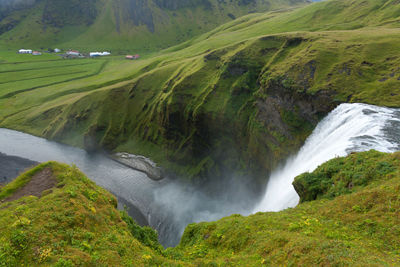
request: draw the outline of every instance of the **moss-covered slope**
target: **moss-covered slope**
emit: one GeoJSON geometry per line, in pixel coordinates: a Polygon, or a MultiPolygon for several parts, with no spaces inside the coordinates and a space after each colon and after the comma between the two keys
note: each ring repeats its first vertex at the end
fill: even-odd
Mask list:
{"type": "Polygon", "coordinates": [[[320,192],[319,200],[307,201],[302,194],[303,203],[294,208],[278,212],[259,213],[246,217],[234,215],[215,222],[192,224],[187,227],[179,245],[174,248],[162,249],[156,239],[156,233],[148,228],[140,228],[126,214],[115,209],[116,201],[114,197],[87,179],[75,168],[53,162],[42,164],[22,175],[15,181],[0,190],[0,227],[2,234],[0,238],[0,266],[46,266],[50,265],[61,266],[87,265],[110,266],[259,266],[293,265],[334,266],[398,266],[400,262],[400,195],[400,153],[388,154],[370,151],[332,160],[320,166],[314,173],[299,175],[294,183],[302,183],[302,192],[320,192]],[[55,187],[42,192],[40,197],[26,196],[10,202],[10,196],[14,196],[36,176],[49,168],[56,182],[55,187]],[[331,191],[326,190],[326,184],[330,184],[331,191]]]}
{"type": "MultiPolygon", "coordinates": [[[[170,255],[199,264],[259,266],[263,265],[272,266],[284,265],[293,266],[396,266],[400,264],[400,219],[399,215],[400,205],[400,153],[388,154],[371,151],[356,154],[343,158],[332,160],[322,165],[318,170],[306,176],[319,177],[321,183],[302,183],[307,190],[325,190],[325,184],[330,184],[336,193],[331,195],[329,199],[324,199],[303,203],[292,209],[274,213],[260,213],[247,217],[236,215],[225,218],[217,222],[188,225],[178,247],[170,250],[170,255]],[[350,180],[355,185],[350,188],[345,184],[350,180]]],[[[296,183],[305,179],[303,175],[296,179],[296,183]]]]}
{"type": "Polygon", "coordinates": [[[175,265],[174,260],[168,260],[161,256],[161,247],[158,243],[156,233],[148,227],[141,228],[125,213],[117,210],[115,197],[86,178],[77,168],[53,162],[42,164],[23,174],[11,183],[0,189],[0,266],[134,266],[166,264],[175,265]],[[48,176],[43,178],[42,183],[47,179],[55,179],[55,186],[41,192],[36,191],[38,185],[28,183],[37,175],[44,175],[48,176]],[[39,196],[23,196],[17,199],[9,199],[27,186],[34,191],[29,192],[39,196]]]}

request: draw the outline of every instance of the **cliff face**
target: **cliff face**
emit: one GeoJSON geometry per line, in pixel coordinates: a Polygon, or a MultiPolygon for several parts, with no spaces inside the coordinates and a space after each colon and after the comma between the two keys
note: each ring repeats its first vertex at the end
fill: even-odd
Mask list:
{"type": "MultiPolygon", "coordinates": [[[[172,172],[202,184],[208,181],[228,181],[232,179],[249,180],[256,192],[261,189],[270,171],[281,161],[297,150],[314,128],[320,119],[340,103],[356,101],[378,104],[383,101],[389,105],[395,101],[396,95],[379,87],[374,87],[381,93],[381,98],[370,98],[378,92],[367,90],[368,84],[376,83],[382,73],[367,78],[355,70],[360,66],[366,71],[380,66],[382,61],[389,74],[394,65],[389,66],[386,60],[391,51],[382,51],[386,56],[372,59],[370,54],[362,57],[350,50],[344,55],[339,55],[353,40],[350,33],[337,42],[336,33],[320,35],[315,33],[303,33],[262,37],[211,51],[180,61],[157,61],[157,68],[145,70],[131,83],[109,90],[94,92],[67,106],[51,108],[47,114],[58,114],[46,118],[42,116],[33,119],[50,121],[41,133],[48,138],[62,141],[67,140],[72,133],[79,133],[84,136],[82,145],[89,150],[103,148],[110,150],[127,151],[148,156],[172,172]],[[353,62],[348,74],[343,75],[342,68],[349,60],[353,62]],[[347,79],[352,88],[343,87],[343,79],[347,79]],[[371,66],[365,66],[364,61],[373,62],[371,66]]],[[[356,39],[360,51],[369,50],[373,45],[366,34],[364,39],[356,39]]],[[[395,76],[387,81],[387,86],[398,81],[395,76]]]]}
{"type": "Polygon", "coordinates": [[[0,35],[8,31],[12,30],[23,18],[23,16],[26,16],[27,10],[35,5],[37,1],[35,0],[0,0],[0,35]]]}
{"type": "Polygon", "coordinates": [[[305,0],[291,1],[287,0],[273,1],[256,0],[248,1],[237,0],[233,1],[203,0],[170,1],[156,0],[147,1],[143,0],[87,0],[81,1],[51,0],[29,0],[27,1],[6,1],[0,2],[0,40],[9,46],[28,45],[38,47],[56,45],[62,48],[68,48],[72,47],[89,49],[102,45],[106,49],[121,50],[152,51],[167,47],[189,39],[214,28],[223,23],[252,12],[258,12],[304,4],[305,0]],[[37,34],[42,38],[31,38],[37,34]],[[30,25],[28,30],[22,25],[30,25]]]}
{"type": "Polygon", "coordinates": [[[305,80],[312,81],[317,63],[309,64],[300,69],[303,79],[291,82],[290,73],[283,75],[271,75],[267,70],[271,60],[287,49],[301,53],[302,48],[311,42],[307,40],[289,35],[263,38],[206,53],[181,65],[171,64],[148,73],[140,77],[133,83],[110,91],[98,93],[95,98],[101,101],[92,101],[93,96],[86,97],[71,105],[51,124],[43,132],[46,137],[62,141],[70,133],[86,127],[83,144],[88,150],[104,148],[111,150],[127,150],[146,155],[161,161],[165,168],[185,178],[201,184],[210,181],[227,182],[232,179],[247,179],[257,193],[265,182],[269,172],[279,162],[298,149],[322,117],[336,106],[335,92],[322,90],[312,94],[308,91],[311,86],[305,80]]]}
{"type": "Polygon", "coordinates": [[[86,1],[71,0],[67,1],[63,0],[47,0],[42,2],[44,6],[42,16],[42,23],[43,27],[52,26],[58,28],[62,28],[66,26],[81,25],[79,26],[91,25],[95,21],[98,14],[97,6],[98,0],[84,0],[86,1]]]}

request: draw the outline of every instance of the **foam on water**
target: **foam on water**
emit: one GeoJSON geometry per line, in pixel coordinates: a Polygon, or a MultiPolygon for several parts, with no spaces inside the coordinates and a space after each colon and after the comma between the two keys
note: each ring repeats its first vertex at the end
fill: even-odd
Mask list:
{"type": "Polygon", "coordinates": [[[293,207],[297,205],[299,198],[292,185],[294,178],[301,173],[314,171],[321,164],[335,157],[344,156],[351,152],[355,152],[366,151],[372,149],[383,152],[393,152],[399,150],[400,136],[400,110],[363,104],[341,104],[324,119],[320,122],[312,134],[306,141],[304,145],[296,155],[288,159],[284,165],[274,171],[270,177],[263,200],[255,207],[254,212],[263,211],[278,211],[289,207],[293,207]]]}

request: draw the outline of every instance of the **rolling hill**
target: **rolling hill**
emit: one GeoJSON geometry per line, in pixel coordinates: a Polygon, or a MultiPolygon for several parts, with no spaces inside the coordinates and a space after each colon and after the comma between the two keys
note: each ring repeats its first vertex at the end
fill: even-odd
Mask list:
{"type": "Polygon", "coordinates": [[[134,51],[145,52],[158,50],[181,42],[208,31],[221,24],[252,12],[261,12],[305,4],[306,0],[236,0],[232,1],[202,0],[169,1],[155,0],[150,1],[140,0],[86,0],[82,1],[48,0],[2,0],[0,4],[0,42],[8,47],[33,47],[37,49],[57,46],[64,49],[71,48],[86,50],[91,49],[121,51],[134,51]]]}

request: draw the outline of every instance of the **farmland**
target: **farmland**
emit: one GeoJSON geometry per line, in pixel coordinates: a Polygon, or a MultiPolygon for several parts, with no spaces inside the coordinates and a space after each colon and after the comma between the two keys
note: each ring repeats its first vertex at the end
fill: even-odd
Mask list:
{"type": "Polygon", "coordinates": [[[134,70],[140,66],[141,62],[126,61],[123,56],[112,56],[105,58],[101,58],[91,59],[87,58],[77,59],[63,59],[60,55],[52,54],[45,54],[41,56],[35,56],[28,54],[18,54],[14,51],[0,51],[0,99],[8,101],[3,101],[2,106],[6,106],[6,109],[1,109],[0,113],[5,116],[13,114],[19,110],[31,107],[60,96],[66,94],[76,91],[90,91],[96,89],[102,85],[120,82],[128,78],[134,70]],[[21,99],[21,95],[25,96],[21,99]]]}

